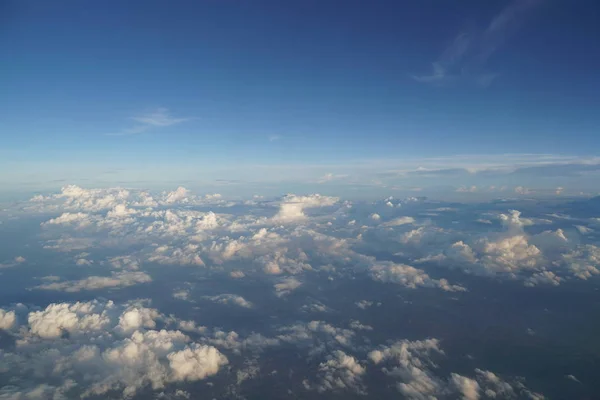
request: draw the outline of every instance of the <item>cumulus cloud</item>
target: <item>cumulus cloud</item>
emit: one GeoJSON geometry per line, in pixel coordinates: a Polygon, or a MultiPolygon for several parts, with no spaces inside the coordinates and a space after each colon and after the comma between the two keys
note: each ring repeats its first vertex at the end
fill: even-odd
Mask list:
{"type": "Polygon", "coordinates": [[[453,373],[451,376],[451,383],[457,390],[462,396],[462,400],[478,400],[480,397],[480,388],[479,384],[476,380],[453,373]]]}
{"type": "MultiPolygon", "coordinates": [[[[318,383],[314,386],[319,392],[334,391],[348,391],[360,394],[366,394],[362,378],[366,372],[366,368],[362,365],[352,356],[348,355],[341,350],[337,350],[328,356],[326,361],[321,363],[318,368],[318,383]]],[[[304,384],[311,388],[310,384],[306,383],[304,384]]]]}
{"type": "Polygon", "coordinates": [[[541,285],[547,285],[558,286],[563,279],[558,276],[554,273],[550,271],[545,271],[536,273],[526,279],[524,285],[531,287],[541,285]]]}
{"type": "Polygon", "coordinates": [[[230,272],[230,277],[235,279],[239,279],[245,277],[245,273],[243,271],[237,270],[235,270],[230,272]]]}
{"type": "Polygon", "coordinates": [[[444,383],[430,371],[436,366],[431,357],[437,354],[444,354],[438,339],[429,339],[421,341],[409,341],[405,340],[399,341],[389,346],[382,346],[380,349],[371,351],[367,357],[376,365],[390,365],[382,367],[382,371],[386,374],[401,379],[397,386],[398,391],[408,398],[415,399],[425,399],[434,397],[443,391],[444,383]]]}
{"type": "Polygon", "coordinates": [[[324,196],[318,194],[314,194],[309,196],[300,196],[289,194],[283,198],[280,204],[278,213],[272,218],[276,221],[283,222],[301,221],[306,217],[303,210],[318,207],[331,206],[338,202],[339,198],[324,196]]]}
{"type": "Polygon", "coordinates": [[[22,264],[26,262],[26,259],[22,256],[17,256],[11,261],[3,263],[0,263],[0,269],[5,268],[9,268],[14,267],[18,265],[22,264]]]}
{"type": "Polygon", "coordinates": [[[274,286],[276,294],[279,297],[287,296],[288,295],[302,285],[300,281],[293,277],[289,277],[280,280],[278,284],[277,282],[274,286]]]}
{"type": "Polygon", "coordinates": [[[96,290],[110,288],[123,288],[142,283],[147,283],[152,281],[152,278],[144,272],[138,271],[124,271],[120,272],[113,272],[111,276],[91,276],[84,279],[78,280],[59,282],[54,282],[41,285],[36,287],[37,289],[63,291],[68,292],[78,292],[84,290],[96,290]]]}
{"type": "Polygon", "coordinates": [[[408,288],[414,289],[418,287],[432,287],[439,288],[445,291],[465,291],[466,289],[458,285],[450,285],[446,279],[437,280],[432,278],[422,270],[403,264],[397,264],[390,262],[380,262],[370,267],[370,274],[373,279],[378,281],[395,283],[400,284],[408,288]]]}
{"type": "Polygon", "coordinates": [[[14,311],[7,311],[3,309],[0,309],[0,329],[7,330],[11,329],[15,323],[16,319],[16,316],[14,311]]]}
{"type": "Polygon", "coordinates": [[[173,292],[173,298],[181,300],[186,301],[190,300],[190,291],[186,289],[180,289],[182,290],[177,290],[173,292]]]}
{"type": "Polygon", "coordinates": [[[162,389],[171,383],[202,380],[219,372],[222,366],[228,364],[228,359],[213,346],[192,342],[188,336],[177,330],[154,330],[157,319],[168,320],[155,310],[138,305],[117,305],[112,302],[85,302],[52,304],[42,310],[29,312],[26,324],[20,326],[18,351],[5,350],[2,355],[4,365],[12,369],[17,378],[13,393],[24,398],[71,398],[91,395],[104,396],[109,392],[118,391],[125,397],[130,397],[147,388],[155,390],[162,389]],[[64,382],[56,386],[48,386],[36,397],[31,394],[47,382],[64,382]],[[38,371],[32,374],[32,368],[38,371]],[[62,396],[54,397],[60,392],[62,396]]]}
{"type": "Polygon", "coordinates": [[[233,305],[238,306],[244,308],[252,308],[253,304],[245,299],[241,296],[232,294],[220,294],[222,295],[204,297],[207,299],[216,303],[228,305],[233,305]]]}
{"type": "Polygon", "coordinates": [[[418,341],[400,340],[388,346],[381,346],[367,355],[370,361],[376,365],[381,367],[381,371],[388,376],[397,380],[396,389],[406,397],[410,399],[423,400],[438,398],[461,398],[465,400],[478,400],[482,395],[488,398],[516,398],[521,395],[533,399],[544,399],[544,396],[528,389],[520,378],[516,377],[509,382],[490,371],[475,369],[475,376],[469,377],[453,373],[446,379],[435,373],[438,366],[436,360],[442,358],[445,354],[438,339],[428,339],[418,341]]]}

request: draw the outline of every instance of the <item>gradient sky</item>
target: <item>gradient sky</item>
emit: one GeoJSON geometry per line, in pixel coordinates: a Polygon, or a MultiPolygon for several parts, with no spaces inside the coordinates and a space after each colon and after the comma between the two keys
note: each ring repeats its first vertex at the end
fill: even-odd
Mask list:
{"type": "MultiPolygon", "coordinates": [[[[0,180],[3,190],[62,186],[60,182],[160,186],[166,182],[257,182],[267,180],[321,183],[350,178],[372,182],[376,173],[430,166],[446,170],[465,167],[463,154],[478,158],[475,167],[490,159],[494,165],[523,166],[502,154],[536,154],[518,158],[554,168],[565,163],[597,171],[600,134],[599,26],[600,6],[596,1],[521,0],[513,1],[245,1],[98,1],[9,1],[0,2],[0,159],[0,180]],[[425,161],[442,156],[448,163],[425,161]]],[[[455,184],[479,184],[478,180],[460,180],[455,184]]],[[[547,182],[548,188],[563,184],[561,180],[547,182]]],[[[587,173],[580,186],[593,181],[587,173]]],[[[295,190],[293,183],[277,190],[295,190]]],[[[416,179],[406,185],[420,185],[416,179]]]]}

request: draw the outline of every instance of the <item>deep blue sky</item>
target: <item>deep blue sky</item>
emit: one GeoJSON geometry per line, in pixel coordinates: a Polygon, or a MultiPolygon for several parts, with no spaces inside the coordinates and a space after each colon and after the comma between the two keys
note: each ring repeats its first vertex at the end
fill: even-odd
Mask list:
{"type": "MultiPolygon", "coordinates": [[[[2,181],[12,182],[17,169],[26,176],[59,168],[106,170],[180,165],[205,171],[209,168],[247,165],[351,163],[355,160],[399,159],[472,154],[537,153],[582,156],[595,156],[600,146],[600,79],[597,71],[600,63],[600,5],[595,1],[522,0],[518,1],[186,1],[5,1],[1,2],[0,59],[0,116],[2,181]]],[[[68,179],[61,171],[38,179],[68,179]]]]}

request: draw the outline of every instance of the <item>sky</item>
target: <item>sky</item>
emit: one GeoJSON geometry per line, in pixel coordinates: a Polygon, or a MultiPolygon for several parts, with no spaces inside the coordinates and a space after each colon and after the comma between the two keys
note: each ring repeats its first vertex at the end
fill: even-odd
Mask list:
{"type": "Polygon", "coordinates": [[[593,192],[599,162],[599,99],[597,2],[537,0],[444,2],[434,1],[310,1],[295,2],[267,1],[236,2],[214,1],[100,1],[4,1],[0,3],[0,87],[0,178],[3,193],[58,189],[66,184],[160,188],[181,184],[233,194],[305,192],[360,195],[366,185],[376,192],[433,188],[449,192],[472,187],[529,187],[544,193],[562,187],[573,194],[593,192]],[[427,170],[445,171],[424,178],[427,170]]]}
{"type": "Polygon", "coordinates": [[[599,398],[600,168],[600,78],[600,2],[593,0],[398,0],[94,1],[0,0],[0,400],[121,399],[125,400],[262,399],[546,400],[599,398]]]}

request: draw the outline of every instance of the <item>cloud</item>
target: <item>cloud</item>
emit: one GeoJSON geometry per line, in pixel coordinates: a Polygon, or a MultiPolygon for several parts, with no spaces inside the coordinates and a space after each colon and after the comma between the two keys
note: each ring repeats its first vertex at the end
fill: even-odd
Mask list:
{"type": "Polygon", "coordinates": [[[391,227],[404,225],[409,224],[413,224],[415,221],[414,217],[405,216],[401,217],[398,217],[391,220],[381,225],[391,227]]]}
{"type": "Polygon", "coordinates": [[[238,306],[244,308],[253,308],[253,304],[245,299],[241,296],[232,294],[223,294],[215,296],[208,296],[204,298],[217,303],[228,305],[233,305],[238,306]]]}
{"type": "Polygon", "coordinates": [[[9,268],[25,263],[26,261],[25,257],[21,256],[17,256],[11,261],[3,263],[0,263],[0,269],[5,268],[9,268]]]}
{"type": "Polygon", "coordinates": [[[277,141],[281,139],[281,136],[279,135],[270,135],[268,138],[269,141],[272,142],[277,141]]]}
{"type": "Polygon", "coordinates": [[[190,291],[186,289],[181,289],[183,290],[175,290],[172,295],[174,297],[173,298],[185,301],[189,301],[190,299],[190,291]]]}
{"type": "Polygon", "coordinates": [[[520,195],[527,195],[532,193],[533,192],[529,189],[523,186],[518,186],[514,188],[515,193],[519,194],[520,195]]]}
{"type": "Polygon", "coordinates": [[[518,377],[514,381],[508,382],[492,372],[476,368],[474,377],[466,377],[452,372],[448,379],[443,379],[434,373],[437,366],[436,359],[445,356],[444,352],[440,346],[440,341],[434,338],[419,341],[400,340],[388,346],[381,346],[377,349],[370,352],[367,356],[373,364],[382,366],[381,371],[388,376],[397,379],[397,390],[407,398],[417,400],[426,400],[436,398],[461,398],[465,400],[478,400],[483,393],[488,398],[519,398],[544,399],[543,395],[530,391],[518,377]]]}
{"type": "Polygon", "coordinates": [[[235,270],[230,272],[230,277],[236,279],[244,278],[245,277],[245,273],[243,271],[237,270],[235,270]]]}
{"type": "Polygon", "coordinates": [[[302,220],[306,218],[304,211],[305,209],[319,207],[332,206],[340,200],[335,197],[323,196],[316,194],[305,196],[298,196],[290,194],[283,198],[280,204],[279,212],[272,218],[276,221],[283,222],[290,222],[302,220]]]}
{"type": "Polygon", "coordinates": [[[423,270],[415,268],[411,266],[389,262],[379,262],[370,267],[370,274],[373,279],[378,281],[396,283],[409,288],[414,289],[418,287],[432,287],[439,288],[445,291],[465,291],[466,289],[458,285],[450,285],[446,279],[435,280],[429,277],[423,270]]]}
{"type": "Polygon", "coordinates": [[[275,291],[277,296],[280,297],[286,296],[288,295],[302,285],[300,281],[292,277],[284,278],[274,285],[275,291]]]}
{"type": "Polygon", "coordinates": [[[413,399],[423,399],[434,398],[443,391],[444,386],[444,382],[438,378],[429,370],[435,366],[431,357],[437,354],[443,355],[444,353],[440,346],[439,340],[435,339],[429,339],[421,341],[412,341],[404,340],[396,342],[389,346],[381,346],[380,349],[374,350],[369,353],[368,357],[375,365],[388,364],[390,367],[383,367],[382,370],[386,375],[402,379],[397,385],[398,391],[408,398],[413,399]]]}
{"type": "Polygon", "coordinates": [[[12,328],[15,323],[16,319],[16,316],[14,311],[5,311],[4,309],[0,309],[0,330],[8,330],[12,328]]]}
{"type": "Polygon", "coordinates": [[[451,376],[451,383],[457,390],[462,396],[462,400],[478,400],[480,397],[480,387],[477,381],[473,379],[469,378],[453,373],[451,376]]]}
{"type": "Polygon", "coordinates": [[[445,49],[437,60],[432,63],[432,73],[412,76],[415,81],[428,84],[443,85],[463,81],[472,82],[481,87],[487,87],[497,78],[498,74],[484,70],[488,61],[512,36],[516,34],[530,12],[539,4],[542,0],[515,0],[507,6],[493,18],[485,29],[478,31],[459,33],[445,49]]]}
{"type": "Polygon", "coordinates": [[[130,118],[138,124],[135,126],[125,129],[118,133],[110,134],[114,136],[141,134],[151,129],[168,127],[192,120],[192,118],[176,118],[172,116],[167,108],[157,108],[156,110],[130,118]]]}
{"type": "MultiPolygon", "coordinates": [[[[356,359],[340,350],[336,350],[327,357],[327,361],[320,363],[318,369],[318,377],[319,381],[315,386],[316,390],[320,392],[333,391],[348,391],[364,395],[366,393],[362,379],[366,372],[366,368],[359,363],[356,359]]],[[[306,381],[305,386],[311,387],[306,381]]]]}
{"type": "Polygon", "coordinates": [[[531,287],[541,285],[547,285],[558,286],[563,279],[559,277],[554,273],[550,271],[539,272],[534,274],[525,280],[525,286],[531,287]]]}
{"type": "Polygon", "coordinates": [[[70,292],[77,292],[85,290],[97,290],[111,288],[126,288],[138,284],[151,282],[152,278],[146,273],[139,271],[125,271],[121,272],[113,272],[111,276],[107,277],[101,276],[91,276],[81,280],[76,280],[60,282],[54,282],[37,286],[36,289],[50,290],[70,292]]]}
{"type": "Polygon", "coordinates": [[[218,373],[221,367],[228,364],[228,359],[214,347],[194,342],[179,330],[154,330],[156,320],[170,320],[156,311],[139,305],[118,305],[112,302],[91,301],[87,302],[51,304],[41,311],[29,311],[25,324],[18,328],[19,351],[5,349],[2,353],[3,365],[13,372],[15,386],[10,389],[15,398],[76,398],[94,395],[104,397],[110,392],[120,392],[123,398],[132,397],[142,390],[160,390],[172,383],[190,382],[201,380],[218,373]],[[55,386],[47,385],[47,381],[58,384],[55,386]],[[39,392],[38,397],[32,397],[35,391],[39,392]]]}
{"type": "Polygon", "coordinates": [[[474,193],[478,191],[478,190],[477,186],[473,186],[475,185],[469,187],[463,186],[462,186],[456,189],[456,192],[470,193],[474,193]]]}

